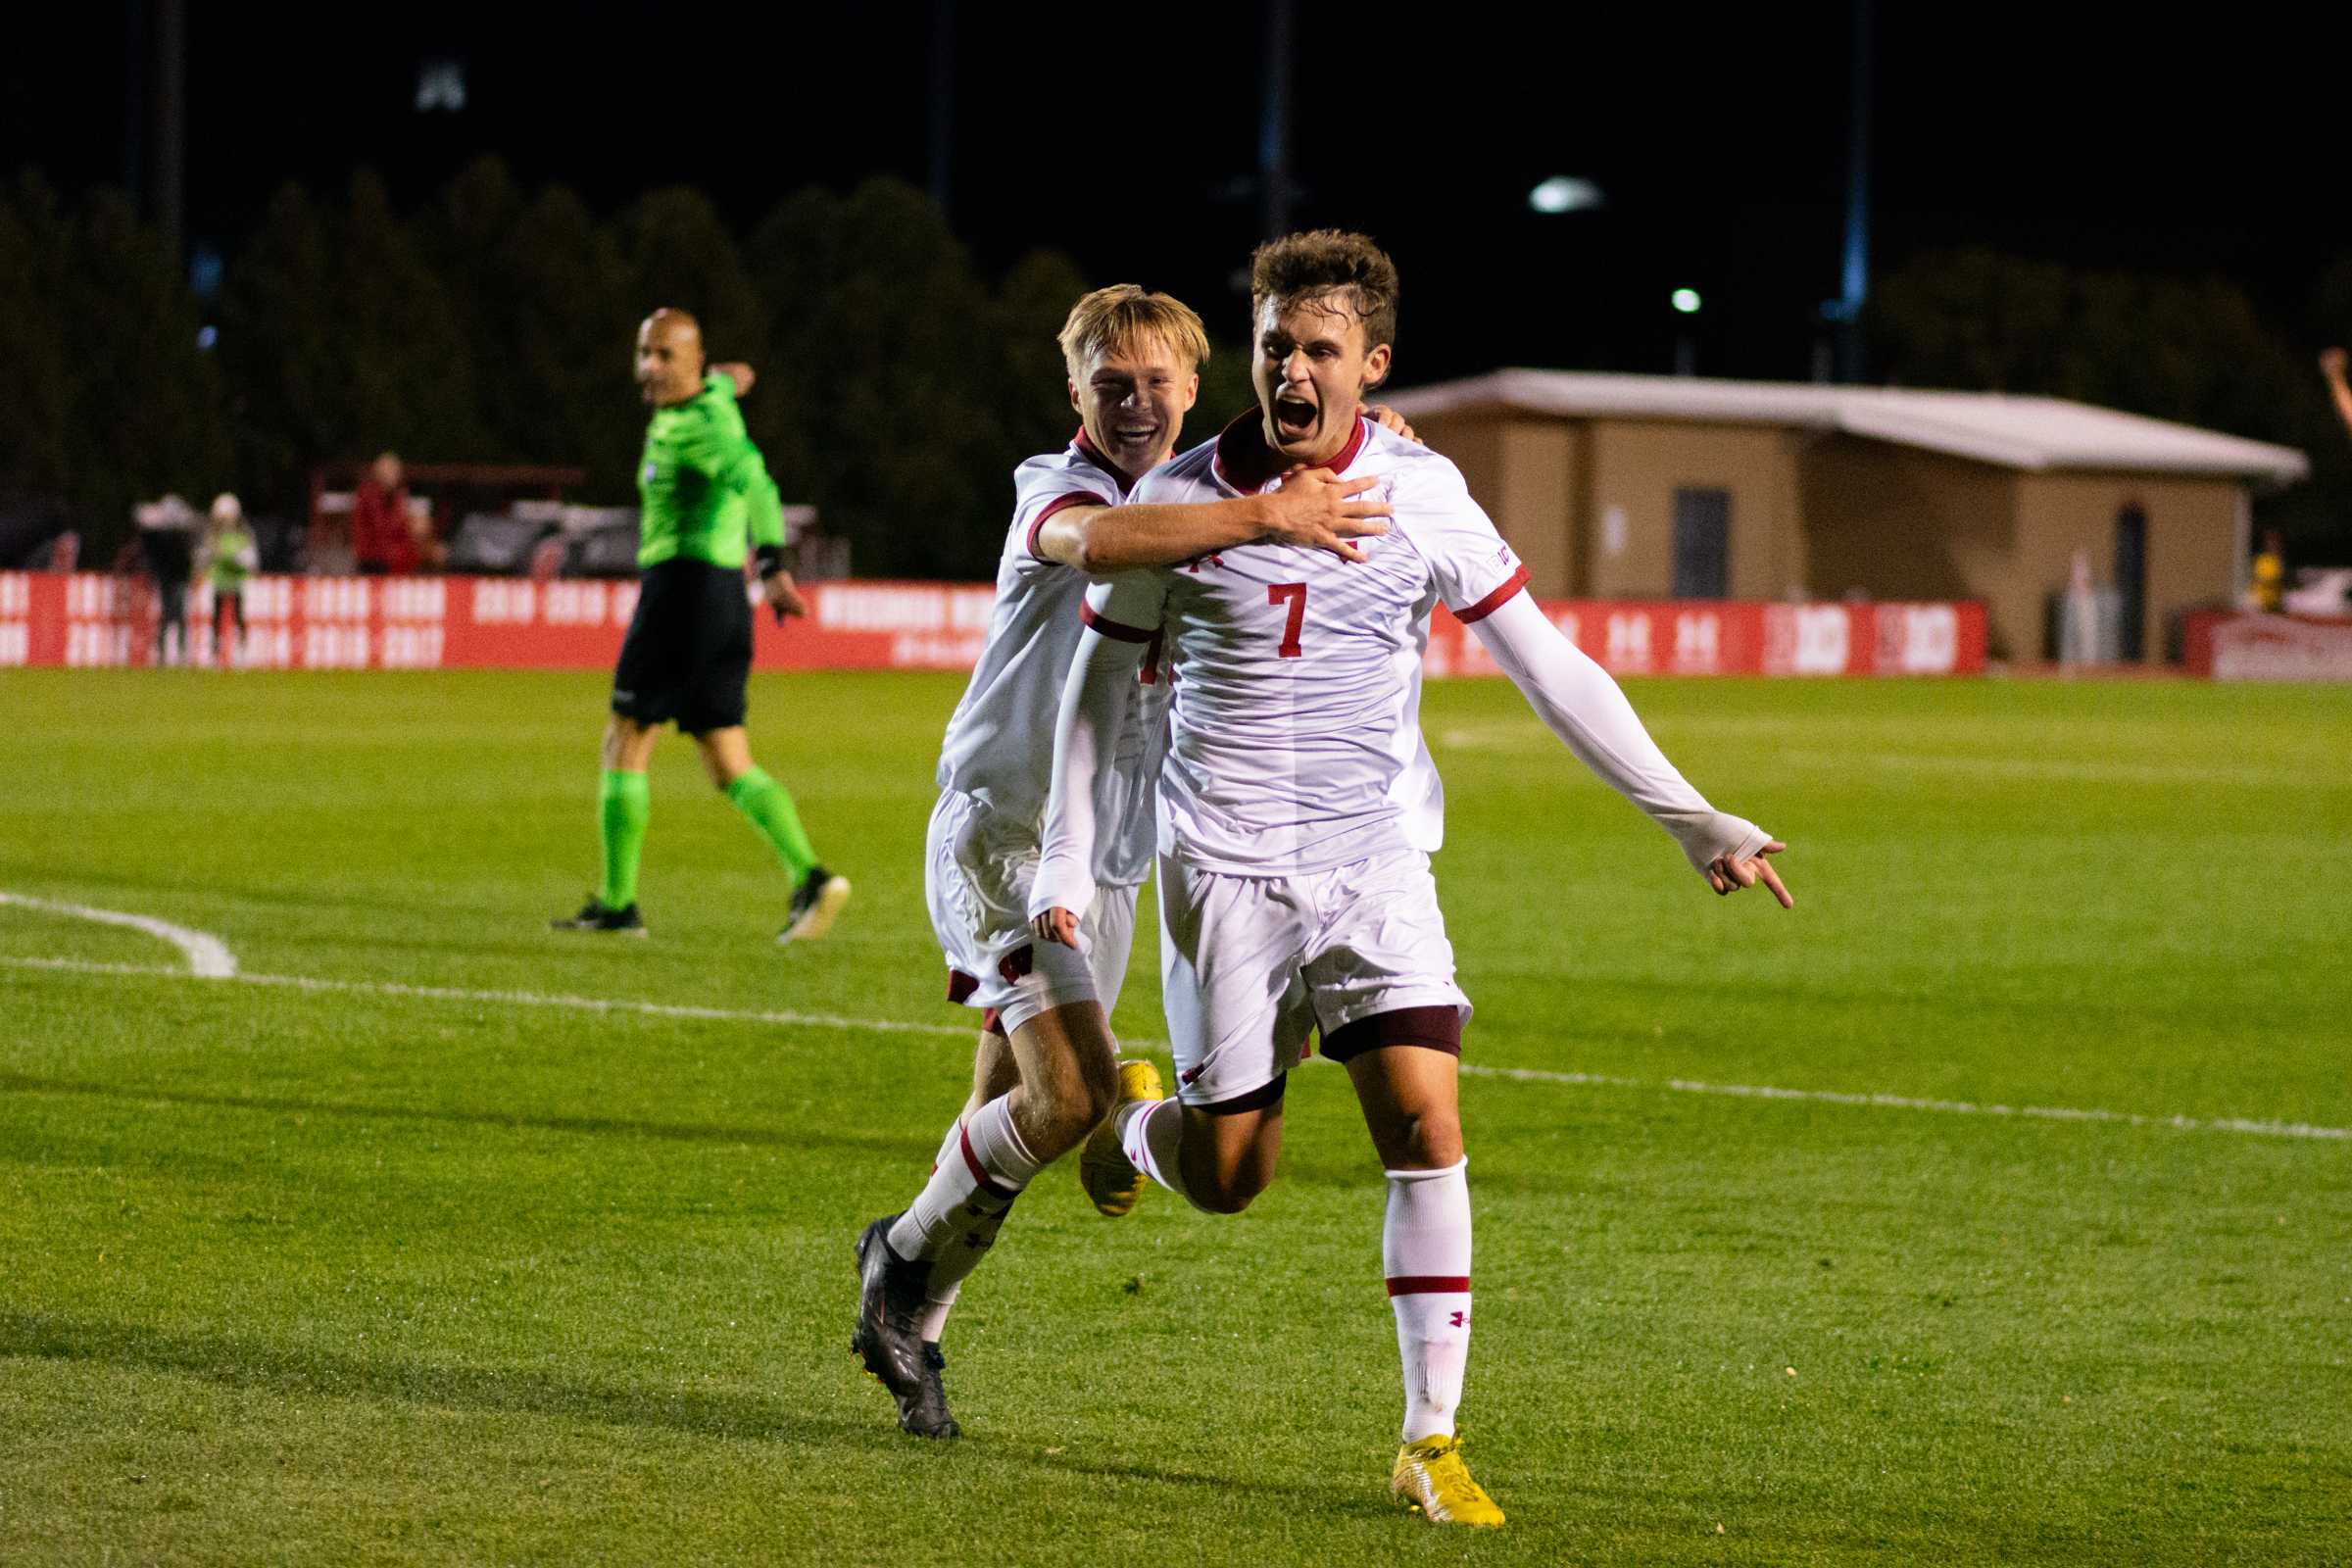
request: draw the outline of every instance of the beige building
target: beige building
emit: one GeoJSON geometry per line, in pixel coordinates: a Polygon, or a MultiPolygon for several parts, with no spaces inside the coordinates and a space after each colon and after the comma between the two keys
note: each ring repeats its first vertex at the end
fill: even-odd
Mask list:
{"type": "Polygon", "coordinates": [[[2250,492],[2302,479],[2309,467],[2301,452],[2062,400],[1986,394],[1515,369],[1397,392],[1386,398],[1462,469],[1471,490],[1529,565],[1536,593],[1553,598],[1907,599],[1984,601],[1993,660],[2051,658],[2050,607],[2080,553],[2121,605],[2116,642],[2125,659],[2166,658],[2168,628],[2182,610],[2233,601],[2248,558],[2250,492]]]}

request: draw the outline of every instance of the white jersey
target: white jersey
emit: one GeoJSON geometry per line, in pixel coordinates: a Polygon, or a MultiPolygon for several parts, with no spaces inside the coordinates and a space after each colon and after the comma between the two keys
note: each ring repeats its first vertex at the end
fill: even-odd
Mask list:
{"type": "MultiPolygon", "coordinates": [[[[1036,553],[1039,530],[1054,513],[1074,505],[1112,507],[1127,499],[1128,480],[1081,432],[1063,452],[1031,458],[1014,472],[1016,504],[1002,555],[989,635],[967,688],[949,722],[936,777],[938,787],[970,796],[1003,821],[1027,828],[1033,841],[1042,836],[1055,722],[1066,681],[1082,633],[1087,575],[1036,553]]],[[[1164,736],[1167,687],[1155,659],[1148,659],[1140,676],[1146,687],[1096,799],[1100,834],[1094,873],[1100,885],[1137,885],[1149,875],[1153,854],[1152,780],[1164,736]]]]}
{"type": "MultiPolygon", "coordinates": [[[[1525,587],[1529,573],[1469,495],[1459,471],[1445,458],[1360,419],[1353,437],[1329,466],[1346,478],[1374,477],[1395,511],[1389,534],[1357,541],[1368,559],[1357,564],[1323,550],[1265,544],[1237,547],[1181,566],[1126,574],[1094,595],[1092,625],[1108,635],[1143,641],[1164,626],[1173,668],[1171,726],[1159,774],[1159,848],[1194,865],[1230,874],[1263,876],[1319,871],[1393,850],[1435,850],[1443,832],[1443,795],[1419,730],[1420,672],[1431,612],[1442,598],[1464,622],[1479,620],[1525,587]]],[[[1206,503],[1268,489],[1283,463],[1266,451],[1254,412],[1214,440],[1159,466],[1136,487],[1133,500],[1155,503],[1206,503]]]]}

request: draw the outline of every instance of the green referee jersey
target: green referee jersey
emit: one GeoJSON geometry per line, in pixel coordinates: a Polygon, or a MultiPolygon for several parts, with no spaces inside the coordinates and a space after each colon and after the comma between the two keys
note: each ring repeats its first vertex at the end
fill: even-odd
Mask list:
{"type": "Polygon", "coordinates": [[[783,544],[780,497],[757,446],[749,439],[730,378],[714,372],[706,376],[701,392],[683,404],[656,410],[649,422],[638,474],[642,508],[638,564],[642,569],[679,557],[740,570],[752,546],[783,544]]]}

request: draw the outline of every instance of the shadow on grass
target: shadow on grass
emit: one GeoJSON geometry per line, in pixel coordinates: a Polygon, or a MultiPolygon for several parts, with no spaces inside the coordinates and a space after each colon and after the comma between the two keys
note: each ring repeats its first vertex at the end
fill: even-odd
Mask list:
{"type": "Polygon", "coordinates": [[[827,1149],[861,1152],[926,1165],[937,1148],[933,1136],[901,1136],[798,1125],[793,1127],[654,1122],[629,1118],[517,1114],[510,1112],[359,1104],[279,1097],[226,1095],[136,1085],[117,1085],[46,1079],[0,1072],[0,1093],[56,1095],[210,1107],[256,1112],[440,1123],[511,1131],[537,1131],[585,1136],[614,1136],[688,1143],[758,1145],[802,1150],[827,1149]]]}
{"type": "Polygon", "coordinates": [[[1324,1512],[1369,1517],[1389,1517],[1400,1512],[1400,1506],[1388,1499],[1385,1475],[1376,1476],[1364,1487],[1336,1482],[1268,1481],[1230,1471],[1213,1472],[1168,1469],[1142,1462],[1122,1461],[1096,1461],[1065,1455],[1037,1455],[1031,1461],[1037,1468],[1112,1481],[1128,1481],[1207,1490],[1221,1495],[1243,1494],[1300,1500],[1310,1499],[1324,1512]]]}
{"type": "Polygon", "coordinates": [[[512,1368],[456,1366],[384,1357],[365,1357],[237,1336],[168,1332],[119,1323],[0,1309],[0,1357],[32,1357],[192,1376],[232,1388],[260,1389],[297,1396],[377,1399],[489,1412],[541,1414],[611,1425],[663,1429],[700,1437],[749,1441],[849,1443],[876,1449],[900,1446],[907,1441],[868,1417],[854,1420],[746,1394],[613,1385],[512,1368]]]}

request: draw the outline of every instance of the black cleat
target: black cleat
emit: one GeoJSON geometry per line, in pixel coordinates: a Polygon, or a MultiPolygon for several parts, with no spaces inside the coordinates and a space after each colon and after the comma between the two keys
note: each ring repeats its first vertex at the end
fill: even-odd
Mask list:
{"type": "Polygon", "coordinates": [[[851,896],[852,886],[848,879],[817,865],[801,882],[790,905],[787,922],[776,938],[779,945],[821,937],[829,930],[851,896]]]}
{"type": "Polygon", "coordinates": [[[855,1248],[861,1287],[858,1317],[851,1347],[865,1368],[885,1386],[899,1405],[901,1429],[922,1437],[957,1436],[958,1429],[948,1412],[938,1374],[945,1358],[932,1362],[937,1350],[920,1338],[919,1317],[925,1306],[929,1262],[900,1260],[888,1246],[886,1234],[898,1215],[880,1217],[863,1230],[855,1248]]]}
{"type": "Polygon", "coordinates": [[[950,1411],[941,1378],[947,1362],[938,1342],[925,1341],[922,1346],[924,1375],[916,1397],[911,1400],[899,1400],[901,1430],[914,1436],[945,1439],[960,1436],[960,1428],[950,1411]]]}
{"type": "Polygon", "coordinates": [[[606,906],[592,895],[580,911],[572,917],[551,920],[551,929],[562,931],[581,931],[644,937],[648,934],[635,902],[618,910],[606,906]]]}

